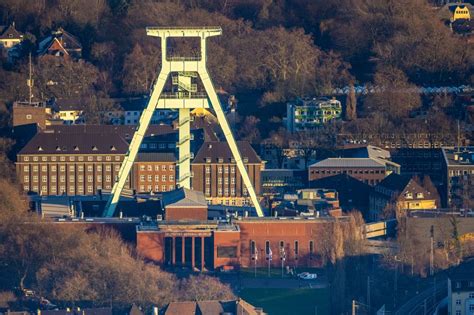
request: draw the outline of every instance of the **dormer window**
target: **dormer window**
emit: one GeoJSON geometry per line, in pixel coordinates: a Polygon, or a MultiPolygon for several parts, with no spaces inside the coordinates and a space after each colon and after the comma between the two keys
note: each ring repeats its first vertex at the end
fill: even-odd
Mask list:
{"type": "Polygon", "coordinates": [[[405,194],[405,198],[408,199],[413,199],[413,194],[409,192],[408,192],[406,193],[405,194]]]}
{"type": "Polygon", "coordinates": [[[230,159],[231,163],[235,163],[235,159],[233,158],[230,159]]]}
{"type": "Polygon", "coordinates": [[[205,163],[211,163],[211,158],[210,157],[206,157],[205,161],[207,162],[205,163]]]}
{"type": "Polygon", "coordinates": [[[416,196],[417,199],[423,199],[424,198],[424,194],[422,193],[417,193],[416,196]]]}
{"type": "Polygon", "coordinates": [[[244,163],[247,163],[248,162],[248,158],[246,157],[244,157],[243,160],[244,163]]]}
{"type": "Polygon", "coordinates": [[[223,163],[223,158],[218,158],[218,163],[223,163]]]}
{"type": "Polygon", "coordinates": [[[38,146],[38,151],[43,151],[43,148],[40,146],[38,146]]]}
{"type": "Polygon", "coordinates": [[[93,146],[92,149],[93,151],[97,151],[99,149],[95,146],[93,146]]]}
{"type": "Polygon", "coordinates": [[[56,151],[61,151],[61,150],[60,146],[56,146],[56,151]]]}
{"type": "Polygon", "coordinates": [[[74,146],[74,151],[79,151],[79,147],[78,146],[74,146]]]}
{"type": "Polygon", "coordinates": [[[111,146],[110,149],[112,151],[116,151],[116,150],[115,146],[111,146]]]}

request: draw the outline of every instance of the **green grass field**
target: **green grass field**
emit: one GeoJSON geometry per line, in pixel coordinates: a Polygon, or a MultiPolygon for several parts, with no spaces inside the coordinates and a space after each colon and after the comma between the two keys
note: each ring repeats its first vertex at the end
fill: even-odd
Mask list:
{"type": "Polygon", "coordinates": [[[295,314],[328,315],[330,314],[329,295],[328,289],[283,289],[261,288],[246,288],[241,291],[239,296],[250,303],[255,306],[262,307],[264,311],[271,315],[295,314]]]}

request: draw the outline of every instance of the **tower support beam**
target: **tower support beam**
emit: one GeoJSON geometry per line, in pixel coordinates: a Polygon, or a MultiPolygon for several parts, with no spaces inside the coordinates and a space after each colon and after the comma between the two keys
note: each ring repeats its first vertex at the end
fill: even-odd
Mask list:
{"type": "Polygon", "coordinates": [[[197,108],[207,108],[212,107],[216,113],[217,119],[222,129],[245,185],[258,216],[264,216],[253,186],[231,130],[228,123],[207,70],[206,61],[206,41],[207,37],[222,35],[221,27],[191,27],[187,28],[173,27],[164,28],[160,27],[147,27],[147,35],[161,37],[162,61],[162,66],[158,77],[154,85],[147,107],[143,112],[127,153],[123,161],[117,178],[114,184],[110,198],[104,211],[104,216],[109,217],[113,216],[121,193],[131,170],[141,144],[151,120],[155,108],[179,109],[179,138],[178,183],[180,187],[191,188],[191,169],[190,142],[191,138],[190,127],[190,109],[197,108]],[[167,57],[167,41],[168,37],[200,37],[200,57],[167,57]],[[170,95],[162,93],[166,82],[170,74],[175,72],[179,73],[171,82],[178,86],[178,92],[170,95]],[[201,78],[206,94],[204,96],[198,92],[197,86],[192,82],[192,78],[201,78]]]}

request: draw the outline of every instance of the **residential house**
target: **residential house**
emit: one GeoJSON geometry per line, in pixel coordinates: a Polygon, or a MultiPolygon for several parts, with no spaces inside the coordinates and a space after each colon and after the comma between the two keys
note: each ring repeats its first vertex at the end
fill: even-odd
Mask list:
{"type": "Polygon", "coordinates": [[[82,117],[84,110],[84,105],[82,99],[72,98],[70,99],[57,99],[53,101],[53,107],[55,111],[57,117],[64,122],[64,124],[70,125],[74,124],[83,123],[82,117]]]}
{"type": "Polygon", "coordinates": [[[21,56],[21,52],[20,45],[23,40],[24,35],[15,29],[15,23],[10,24],[12,25],[6,26],[0,26],[0,47],[2,51],[2,55],[6,57],[9,62],[11,62],[15,59],[21,56]]]}
{"type": "Polygon", "coordinates": [[[75,59],[80,59],[82,56],[82,46],[78,38],[69,33],[62,28],[60,28],[55,31],[51,32],[49,36],[45,38],[39,43],[37,53],[40,56],[49,55],[61,57],[65,57],[75,59]]]}
{"type": "MultiPolygon", "coordinates": [[[[192,161],[192,189],[204,192],[207,200],[212,204],[241,205],[246,205],[250,204],[250,198],[228,144],[224,142],[210,141],[212,142],[204,142],[192,161]]],[[[264,163],[256,153],[249,143],[245,141],[239,141],[237,144],[251,181],[257,195],[261,195],[261,171],[264,167],[264,163]]]]}
{"type": "Polygon", "coordinates": [[[438,207],[437,203],[438,197],[436,191],[430,192],[419,184],[414,177],[404,175],[390,174],[384,180],[374,187],[374,189],[370,195],[370,216],[371,220],[376,220],[385,215],[405,216],[407,212],[418,210],[432,210],[438,207]]]}
{"type": "MultiPolygon", "coordinates": [[[[123,111],[123,115],[124,119],[123,123],[126,125],[138,125],[141,115],[143,111],[146,107],[148,103],[148,97],[141,97],[139,98],[133,98],[120,101],[119,104],[123,111]]],[[[152,124],[168,123],[173,120],[177,118],[177,111],[163,110],[155,109],[150,122],[152,124]]]]}
{"type": "Polygon", "coordinates": [[[335,99],[319,98],[297,98],[295,101],[287,103],[287,110],[286,125],[287,129],[290,133],[301,131],[306,131],[313,130],[330,121],[341,117],[342,111],[341,102],[335,99]]]}

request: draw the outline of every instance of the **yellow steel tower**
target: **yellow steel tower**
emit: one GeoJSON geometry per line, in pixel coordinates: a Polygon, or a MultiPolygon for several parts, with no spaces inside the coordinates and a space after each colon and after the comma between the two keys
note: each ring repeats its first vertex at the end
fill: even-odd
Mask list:
{"type": "Polygon", "coordinates": [[[146,27],[147,35],[161,38],[162,62],[161,70],[155,83],[147,106],[141,116],[135,133],[130,144],[129,149],[122,164],[103,215],[109,217],[113,216],[124,185],[129,174],[155,109],[179,109],[179,118],[178,122],[179,134],[178,146],[179,150],[178,167],[178,186],[190,189],[191,180],[190,129],[190,110],[198,108],[212,108],[222,129],[231,150],[244,183],[249,193],[258,216],[263,216],[263,213],[235,140],[226,118],[207,70],[206,61],[206,41],[207,37],[222,35],[222,29],[218,27],[146,27]],[[167,56],[167,39],[173,37],[192,37],[200,39],[200,57],[179,57],[167,56]],[[163,88],[171,74],[172,84],[178,89],[173,93],[164,93],[163,88]],[[198,93],[196,79],[201,80],[206,93],[198,93]]]}

